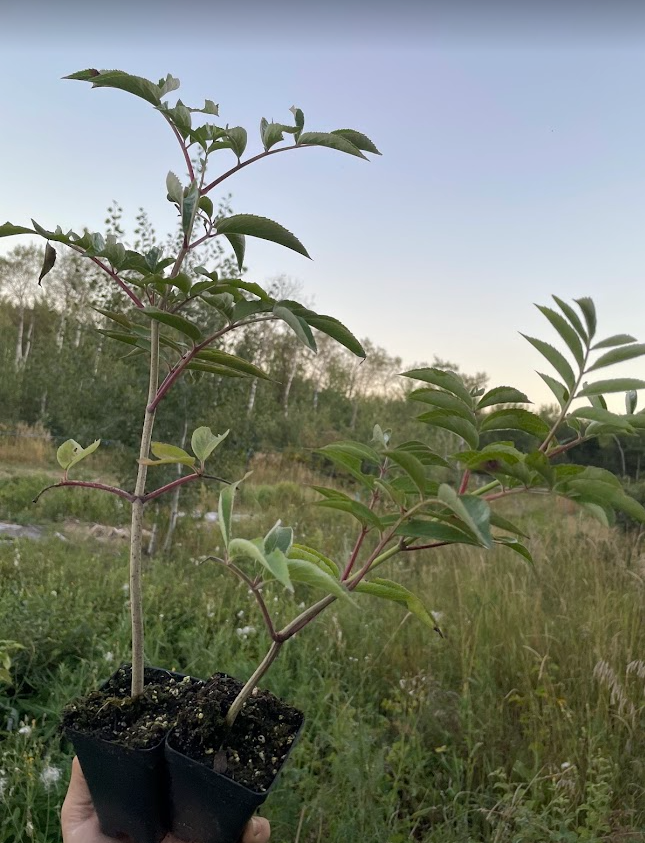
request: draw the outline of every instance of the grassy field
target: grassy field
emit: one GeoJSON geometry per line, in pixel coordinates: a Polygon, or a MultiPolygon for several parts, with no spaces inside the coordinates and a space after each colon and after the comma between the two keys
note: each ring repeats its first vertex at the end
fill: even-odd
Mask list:
{"type": "MultiPolygon", "coordinates": [[[[278,786],[265,807],[276,843],[399,843],[410,840],[431,843],[645,840],[645,740],[643,729],[645,674],[645,567],[634,538],[606,530],[553,501],[522,503],[514,498],[507,509],[529,528],[534,569],[507,550],[442,549],[387,564],[403,583],[418,589],[441,618],[444,641],[398,609],[363,596],[360,611],[338,605],[290,643],[269,674],[267,686],[306,711],[306,729],[278,786]]],[[[11,658],[12,686],[0,682],[0,843],[59,841],[58,813],[69,771],[69,748],[60,744],[56,723],[64,702],[93,688],[128,656],[129,634],[126,540],[119,531],[92,531],[92,524],[123,526],[127,520],[118,500],[79,490],[51,491],[35,509],[30,499],[49,477],[4,466],[0,474],[0,520],[42,525],[41,540],[0,541],[0,652],[11,658]]],[[[268,646],[247,590],[198,557],[220,544],[216,526],[187,516],[181,519],[172,556],[149,559],[145,570],[148,662],[202,676],[219,669],[246,678],[268,646]]],[[[296,527],[298,537],[340,558],[352,547],[352,520],[318,509],[291,483],[248,486],[242,497],[240,529],[251,536],[281,516],[296,527]]],[[[295,613],[306,592],[282,601],[284,619],[295,613]]],[[[214,500],[203,498],[202,509],[214,508],[214,500]]]]}

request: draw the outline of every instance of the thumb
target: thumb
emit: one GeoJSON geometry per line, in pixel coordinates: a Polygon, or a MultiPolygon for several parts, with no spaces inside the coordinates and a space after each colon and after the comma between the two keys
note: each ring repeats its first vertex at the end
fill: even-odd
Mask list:
{"type": "Polygon", "coordinates": [[[68,791],[62,807],[61,818],[64,825],[68,824],[72,826],[90,819],[95,813],[89,789],[81,768],[79,760],[75,757],[72,763],[72,772],[68,791]]]}

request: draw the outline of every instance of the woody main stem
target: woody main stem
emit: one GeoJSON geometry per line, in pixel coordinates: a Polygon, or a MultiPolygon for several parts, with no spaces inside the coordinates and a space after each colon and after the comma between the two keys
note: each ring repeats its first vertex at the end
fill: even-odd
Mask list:
{"type": "Polygon", "coordinates": [[[131,694],[134,698],[143,692],[144,682],[144,632],[142,594],[142,573],[141,569],[144,495],[147,475],[147,467],[143,462],[149,455],[155,416],[155,410],[149,408],[157,392],[159,369],[159,323],[152,319],[150,337],[151,347],[148,395],[141,438],[138,470],[132,507],[130,555],[130,602],[132,637],[132,675],[131,694]]]}

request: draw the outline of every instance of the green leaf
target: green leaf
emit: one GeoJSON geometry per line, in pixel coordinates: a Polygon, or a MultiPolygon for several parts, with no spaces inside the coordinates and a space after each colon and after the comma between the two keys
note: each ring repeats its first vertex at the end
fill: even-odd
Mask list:
{"type": "Polygon", "coordinates": [[[374,465],[380,465],[382,461],[382,457],[372,448],[364,444],[352,441],[339,441],[318,449],[318,452],[326,455],[335,454],[345,454],[360,461],[370,462],[374,465]]]}
{"type": "Polygon", "coordinates": [[[199,209],[205,213],[207,217],[211,218],[214,212],[214,206],[212,201],[209,197],[204,195],[199,197],[198,205],[199,209]]]}
{"type": "Polygon", "coordinates": [[[506,386],[501,386],[492,389],[485,393],[479,401],[477,405],[477,410],[481,410],[490,406],[501,404],[532,403],[525,394],[516,389],[506,386]]]}
{"type": "Polygon", "coordinates": [[[595,383],[585,385],[582,390],[578,393],[578,397],[584,397],[609,393],[622,392],[641,389],[645,388],[645,381],[632,378],[620,378],[600,381],[595,383]]]}
{"type": "Polygon", "coordinates": [[[199,342],[202,336],[199,328],[187,319],[179,315],[166,312],[153,307],[145,307],[142,312],[146,314],[150,318],[167,325],[173,328],[188,337],[195,342],[199,342]]]}
{"type": "Polygon", "coordinates": [[[195,457],[190,455],[180,447],[169,444],[158,442],[152,442],[150,450],[157,459],[156,461],[145,458],[137,460],[140,464],[147,465],[183,464],[189,467],[193,468],[195,464],[195,457]]]}
{"type": "Polygon", "coordinates": [[[422,464],[427,466],[431,465],[436,466],[449,467],[449,463],[442,457],[435,453],[429,446],[422,442],[417,440],[409,440],[398,445],[396,450],[400,452],[404,451],[413,454],[422,464]]]}
{"type": "Polygon", "coordinates": [[[317,506],[333,509],[347,513],[351,515],[365,527],[373,527],[381,531],[381,524],[379,518],[366,506],[358,501],[337,499],[329,499],[317,502],[317,506]]]}
{"type": "Polygon", "coordinates": [[[229,540],[228,553],[230,559],[245,558],[259,563],[268,570],[270,574],[289,590],[293,593],[293,587],[291,583],[288,566],[288,561],[284,553],[277,549],[266,555],[261,548],[251,541],[239,538],[229,540]]]}
{"type": "Polygon", "coordinates": [[[634,343],[630,345],[625,345],[611,350],[600,356],[591,366],[586,369],[586,373],[614,364],[645,355],[645,344],[634,343]]]}
{"type": "Polygon", "coordinates": [[[513,408],[494,411],[483,418],[480,426],[481,432],[497,430],[521,430],[539,438],[547,436],[550,429],[548,424],[536,414],[520,408],[513,408]]]}
{"type": "Polygon", "coordinates": [[[290,556],[287,560],[289,575],[292,581],[302,583],[355,604],[351,597],[349,592],[336,578],[313,562],[302,559],[295,559],[290,556]]]}
{"type": "Polygon", "coordinates": [[[73,80],[88,81],[92,83],[92,87],[106,87],[124,90],[145,100],[155,106],[161,105],[161,95],[159,86],[145,78],[131,75],[118,70],[99,71],[95,69],[88,69],[71,74],[63,78],[73,80]]]}
{"type": "Polygon", "coordinates": [[[238,268],[242,272],[245,253],[246,243],[244,234],[237,234],[229,232],[230,233],[223,233],[223,235],[228,241],[231,246],[236,257],[238,268]]]}
{"type": "Polygon", "coordinates": [[[292,547],[293,541],[293,529],[282,526],[279,520],[270,531],[266,535],[264,539],[264,549],[267,554],[273,552],[276,548],[286,555],[292,547]]]}
{"type": "Polygon", "coordinates": [[[609,337],[604,340],[597,343],[592,346],[592,350],[597,350],[605,348],[610,348],[631,343],[636,342],[636,338],[630,335],[624,334],[618,334],[609,337]]]}
{"type": "Polygon", "coordinates": [[[460,399],[451,393],[439,389],[427,388],[420,388],[412,391],[407,395],[408,399],[417,401],[431,405],[463,418],[470,422],[474,426],[476,423],[475,416],[470,406],[460,399]]]}
{"type": "Polygon", "coordinates": [[[267,240],[281,245],[305,256],[310,257],[307,251],[300,241],[290,232],[278,223],[264,217],[248,214],[240,214],[221,219],[216,222],[217,234],[230,234],[245,235],[267,240]]]}
{"type": "Polygon", "coordinates": [[[564,356],[558,350],[548,343],[521,333],[524,338],[536,348],[548,361],[553,366],[564,381],[570,391],[574,388],[576,381],[576,377],[570,365],[564,356]]]}
{"type": "Polygon", "coordinates": [[[57,451],[57,460],[60,466],[66,471],[98,449],[101,439],[95,440],[92,444],[85,448],[73,439],[69,439],[60,446],[57,451]]]}
{"type": "Polygon", "coordinates": [[[479,435],[474,425],[459,416],[454,416],[450,412],[441,410],[435,410],[421,415],[417,417],[418,420],[429,425],[447,430],[461,437],[471,448],[476,449],[479,442],[479,435]]]}
{"type": "Polygon", "coordinates": [[[274,315],[286,322],[296,335],[301,342],[311,350],[315,352],[317,351],[316,343],[310,328],[303,318],[293,313],[290,309],[279,302],[274,306],[273,311],[274,315]]]}
{"type": "Polygon", "coordinates": [[[315,549],[300,544],[294,543],[289,551],[288,556],[289,560],[301,560],[311,562],[338,580],[340,577],[340,571],[336,563],[315,549]]]}
{"type": "Polygon", "coordinates": [[[411,538],[420,538],[433,542],[460,543],[472,545],[478,545],[477,541],[472,534],[465,532],[450,524],[432,520],[413,519],[405,522],[396,529],[395,534],[411,538]]]}
{"type": "Polygon", "coordinates": [[[271,380],[271,377],[261,369],[243,358],[224,352],[211,349],[205,349],[197,353],[195,360],[202,360],[215,364],[251,377],[255,377],[266,380],[271,380]]]}
{"type": "Polygon", "coordinates": [[[179,205],[180,210],[183,204],[183,188],[179,179],[171,170],[166,177],[166,182],[167,194],[171,201],[179,205]]]}
{"type": "Polygon", "coordinates": [[[588,336],[590,341],[592,340],[595,334],[597,320],[595,306],[592,299],[588,297],[583,297],[575,300],[581,310],[586,323],[588,336]]]}
{"type": "Polygon", "coordinates": [[[516,538],[501,536],[495,536],[494,539],[495,544],[501,545],[507,547],[524,558],[528,562],[532,565],[534,564],[532,556],[528,548],[517,539],[516,538]]]}
{"type": "Polygon", "coordinates": [[[513,446],[502,443],[493,443],[479,450],[462,451],[452,455],[455,460],[465,465],[470,469],[476,469],[491,462],[503,461],[511,465],[521,462],[523,458],[523,454],[513,446]]]}
{"type": "Polygon", "coordinates": [[[96,307],[92,308],[97,312],[109,319],[117,323],[126,328],[131,328],[133,323],[123,314],[110,311],[101,308],[96,307]]]}
{"type": "Polygon", "coordinates": [[[461,378],[456,374],[450,371],[436,368],[424,368],[412,370],[402,373],[403,377],[420,380],[424,382],[432,384],[453,394],[462,399],[467,405],[472,407],[473,403],[473,399],[468,389],[461,378]]]}
{"type": "Polygon", "coordinates": [[[57,255],[56,251],[48,241],[45,248],[45,253],[42,268],[37,282],[40,284],[45,276],[51,271],[55,264],[57,255]]]}
{"type": "Polygon", "coordinates": [[[488,548],[492,547],[492,538],[490,532],[490,509],[488,505],[483,499],[470,495],[458,495],[453,488],[446,484],[440,484],[437,497],[463,521],[479,540],[484,547],[488,548]]]}
{"type": "Polygon", "coordinates": [[[218,523],[225,547],[228,548],[231,537],[231,530],[234,499],[238,483],[233,483],[220,490],[218,505],[218,523]]]}
{"type": "Polygon", "coordinates": [[[297,144],[303,146],[307,145],[327,147],[368,160],[366,157],[356,145],[341,135],[337,134],[320,132],[307,132],[300,135],[297,144]]]}
{"type": "Polygon", "coordinates": [[[540,372],[537,373],[551,390],[556,398],[561,408],[565,405],[569,398],[569,392],[564,385],[551,376],[540,372]]]}
{"type": "Polygon", "coordinates": [[[418,488],[420,494],[423,496],[425,491],[426,479],[424,466],[412,453],[395,449],[395,450],[386,451],[386,456],[404,470],[418,488]]]}
{"type": "Polygon", "coordinates": [[[615,522],[615,512],[609,507],[605,507],[596,503],[576,501],[578,504],[605,527],[613,526],[615,522]]]}
{"type": "Polygon", "coordinates": [[[552,466],[547,456],[541,451],[537,450],[528,454],[525,458],[525,464],[529,469],[538,473],[546,482],[551,487],[555,481],[555,474],[552,466]]]}
{"type": "Polygon", "coordinates": [[[645,523],[645,509],[636,501],[627,495],[619,488],[609,483],[598,480],[590,480],[583,477],[577,477],[568,481],[565,494],[575,500],[579,499],[584,502],[595,503],[603,507],[610,506],[625,513],[641,523],[645,523]]]}
{"type": "Polygon", "coordinates": [[[490,511],[490,525],[527,538],[529,536],[514,524],[508,520],[492,510],[490,511]]]}
{"type": "Polygon", "coordinates": [[[226,136],[230,142],[233,151],[239,160],[246,149],[247,141],[247,131],[242,127],[233,127],[226,130],[226,136]]]}
{"type": "Polygon", "coordinates": [[[362,345],[346,327],[339,321],[331,316],[314,314],[308,310],[302,317],[310,326],[320,331],[333,339],[341,345],[357,356],[364,359],[366,357],[366,353],[362,345]]]}
{"type": "Polygon", "coordinates": [[[185,236],[188,236],[192,230],[200,196],[199,189],[197,182],[194,179],[190,186],[185,190],[181,207],[181,211],[182,229],[185,236]]]}
{"type": "Polygon", "coordinates": [[[580,418],[600,423],[604,425],[608,425],[624,432],[634,432],[629,423],[622,417],[604,409],[592,406],[586,406],[575,409],[570,415],[575,418],[580,418]]]}
{"type": "Polygon", "coordinates": [[[191,439],[191,447],[196,457],[203,463],[218,446],[228,435],[230,430],[220,435],[214,435],[209,427],[199,427],[193,433],[191,439]]]}
{"type": "Polygon", "coordinates": [[[636,408],[638,399],[638,395],[635,390],[631,390],[627,392],[626,391],[625,400],[626,413],[630,415],[635,413],[636,408]]]}
{"type": "Polygon", "coordinates": [[[431,611],[427,610],[419,598],[407,589],[397,583],[381,578],[375,578],[370,581],[362,581],[355,587],[354,591],[403,604],[407,607],[408,611],[419,619],[423,623],[434,631],[442,634],[437,621],[431,611]]]}
{"type": "Polygon", "coordinates": [[[338,129],[331,132],[332,135],[338,135],[351,143],[360,150],[372,153],[377,155],[381,155],[380,151],[379,151],[370,139],[364,134],[354,130],[348,129],[338,129]]]}
{"type": "Polygon", "coordinates": [[[7,221],[6,223],[0,226],[0,237],[4,237],[25,234],[35,234],[34,230],[21,226],[14,225],[7,221]]]}
{"type": "Polygon", "coordinates": [[[537,305],[538,309],[548,320],[558,333],[568,347],[577,363],[582,369],[585,359],[585,352],[578,333],[572,327],[569,322],[558,313],[552,309],[544,306],[537,305]]]}

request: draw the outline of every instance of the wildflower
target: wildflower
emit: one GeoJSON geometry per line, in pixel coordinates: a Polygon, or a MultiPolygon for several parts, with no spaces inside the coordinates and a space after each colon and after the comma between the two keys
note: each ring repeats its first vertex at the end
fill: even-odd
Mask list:
{"type": "Polygon", "coordinates": [[[22,735],[26,735],[26,736],[30,735],[32,731],[32,727],[28,724],[24,724],[18,729],[18,733],[22,735]]]}
{"type": "Polygon", "coordinates": [[[566,761],[561,764],[561,768],[562,770],[566,770],[572,766],[571,763],[571,762],[566,761]]]}
{"type": "Polygon", "coordinates": [[[241,619],[242,618],[244,617],[244,610],[239,610],[237,613],[237,617],[241,619]]]}
{"type": "Polygon", "coordinates": [[[50,595],[53,597],[57,597],[57,593],[58,594],[56,590],[51,590],[50,595]]]}
{"type": "Polygon", "coordinates": [[[6,775],[4,770],[0,770],[0,801],[4,799],[4,795],[8,782],[8,778],[6,775]]]}
{"type": "Polygon", "coordinates": [[[103,656],[104,661],[109,664],[110,663],[112,663],[114,659],[114,655],[112,651],[107,651],[103,656]]]}
{"type": "Polygon", "coordinates": [[[130,590],[130,588],[129,583],[124,583],[122,586],[122,590],[123,594],[128,595],[130,590]]]}
{"type": "Polygon", "coordinates": [[[34,828],[33,824],[31,820],[28,820],[26,824],[25,830],[28,837],[32,838],[34,834],[34,828]]]}
{"type": "Polygon", "coordinates": [[[61,772],[60,768],[49,765],[47,765],[42,771],[40,775],[40,779],[46,790],[48,791],[58,782],[61,777],[61,772]]]}
{"type": "Polygon", "coordinates": [[[241,628],[236,629],[236,633],[241,640],[247,640],[249,636],[256,633],[255,627],[250,626],[246,626],[241,628]]]}

